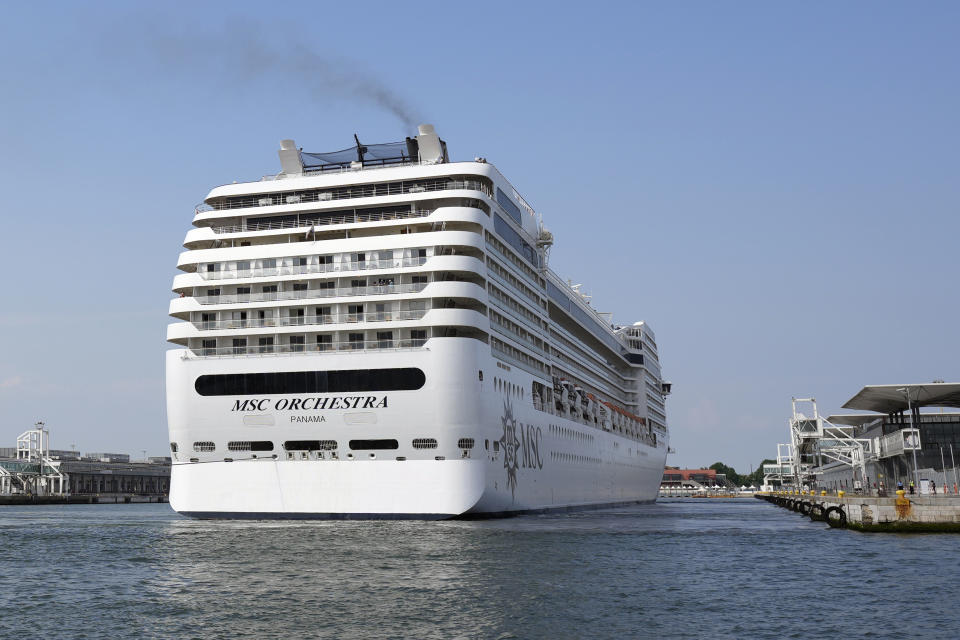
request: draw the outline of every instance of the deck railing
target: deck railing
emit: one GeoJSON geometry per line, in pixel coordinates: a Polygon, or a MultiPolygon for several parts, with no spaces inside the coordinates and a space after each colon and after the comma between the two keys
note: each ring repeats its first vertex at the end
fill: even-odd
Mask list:
{"type": "Polygon", "coordinates": [[[435,210],[419,210],[386,212],[378,211],[367,213],[361,210],[348,213],[323,216],[305,216],[298,220],[291,220],[248,222],[240,225],[213,226],[213,231],[217,234],[256,231],[292,229],[302,229],[309,233],[310,228],[330,225],[388,221],[416,218],[429,216],[435,210]]]}
{"type": "Polygon", "coordinates": [[[427,257],[409,257],[400,259],[357,261],[346,261],[335,263],[323,263],[300,265],[284,265],[272,267],[258,267],[243,269],[225,269],[213,271],[197,271],[203,280],[213,280],[290,275],[301,275],[342,271],[358,271],[375,269],[402,268],[421,266],[426,262],[427,257]]]}
{"type": "Polygon", "coordinates": [[[370,351],[399,350],[409,350],[423,348],[427,338],[398,340],[390,339],[366,341],[343,341],[323,343],[303,344],[257,345],[218,347],[197,347],[188,349],[195,357],[230,357],[280,355],[287,354],[307,354],[370,351]]]}
{"type": "Polygon", "coordinates": [[[233,319],[214,321],[196,321],[191,324],[201,330],[213,330],[236,329],[271,327],[282,327],[339,324],[347,324],[367,322],[390,322],[418,320],[423,318],[427,310],[408,310],[404,311],[392,311],[357,313],[335,313],[319,315],[291,316],[284,316],[269,318],[262,318],[233,319]]]}
{"type": "Polygon", "coordinates": [[[382,184],[353,185],[323,190],[259,194],[249,196],[229,198],[213,204],[201,203],[195,207],[195,214],[217,211],[319,202],[370,197],[423,193],[448,190],[463,190],[480,191],[492,198],[490,188],[479,180],[459,180],[433,179],[435,180],[401,181],[382,184]]]}
{"type": "Polygon", "coordinates": [[[207,296],[197,296],[196,300],[202,305],[221,304],[234,304],[238,303],[320,299],[338,297],[384,295],[410,293],[418,293],[426,287],[428,283],[414,283],[394,285],[372,285],[360,287],[348,287],[267,292],[261,292],[245,294],[230,294],[207,296]]]}

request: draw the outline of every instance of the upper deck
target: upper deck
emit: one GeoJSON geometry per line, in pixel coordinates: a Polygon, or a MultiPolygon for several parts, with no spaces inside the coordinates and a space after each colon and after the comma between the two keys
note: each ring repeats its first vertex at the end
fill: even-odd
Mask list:
{"type": "Polygon", "coordinates": [[[612,314],[598,312],[579,288],[555,274],[547,265],[553,238],[531,206],[495,167],[482,159],[450,163],[445,144],[428,125],[402,143],[356,146],[330,153],[305,153],[290,140],[281,141],[280,173],[254,181],[222,185],[211,190],[196,211],[180,257],[169,314],[180,321],[168,326],[168,340],[185,347],[188,358],[233,358],[427,350],[433,340],[469,339],[487,343],[493,356],[536,377],[530,396],[538,397],[539,409],[642,437],[655,438],[653,430],[665,428],[664,396],[653,333],[643,324],[623,327],[613,324],[612,314]]]}

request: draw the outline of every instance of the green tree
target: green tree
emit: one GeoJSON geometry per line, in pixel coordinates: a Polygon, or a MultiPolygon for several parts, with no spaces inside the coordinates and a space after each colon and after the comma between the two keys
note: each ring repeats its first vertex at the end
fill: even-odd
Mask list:
{"type": "Polygon", "coordinates": [[[762,485],[764,476],[763,467],[766,464],[776,464],[776,460],[770,459],[764,459],[748,477],[749,479],[749,483],[758,487],[762,485]]]}
{"type": "Polygon", "coordinates": [[[719,474],[724,474],[729,481],[738,486],[742,484],[741,477],[734,468],[728,466],[721,462],[716,462],[708,468],[714,470],[719,474]]]}
{"type": "Polygon", "coordinates": [[[760,464],[755,467],[752,473],[745,474],[741,475],[733,468],[721,462],[716,462],[708,468],[714,470],[719,474],[724,474],[727,479],[734,484],[738,486],[749,486],[753,485],[758,487],[762,484],[764,475],[763,468],[763,464],[775,464],[777,461],[770,459],[764,459],[760,464]]]}

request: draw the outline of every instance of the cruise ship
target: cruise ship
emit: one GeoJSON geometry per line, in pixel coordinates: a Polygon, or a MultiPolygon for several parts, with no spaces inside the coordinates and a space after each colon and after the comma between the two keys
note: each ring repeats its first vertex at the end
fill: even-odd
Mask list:
{"type": "Polygon", "coordinates": [[[286,139],[279,146],[280,173],[214,188],[195,210],[173,284],[167,340],[177,346],[166,353],[166,395],[172,465],[170,504],[179,513],[200,518],[453,518],[576,509],[655,501],[668,448],[665,402],[671,384],[662,380],[655,334],[645,322],[615,325],[610,314],[596,311],[579,285],[571,285],[547,267],[553,237],[530,205],[500,172],[483,158],[451,163],[446,145],[431,125],[420,125],[418,134],[396,143],[361,145],[330,153],[307,153],[286,139]]]}

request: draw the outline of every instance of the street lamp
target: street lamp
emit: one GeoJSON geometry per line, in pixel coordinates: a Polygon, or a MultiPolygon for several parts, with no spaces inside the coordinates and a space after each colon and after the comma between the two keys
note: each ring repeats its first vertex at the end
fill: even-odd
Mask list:
{"type": "MultiPolygon", "coordinates": [[[[913,456],[913,462],[915,482],[916,491],[919,492],[920,488],[920,484],[918,470],[916,455],[916,443],[912,443],[911,449],[913,456]]],[[[909,419],[910,429],[914,430],[914,425],[912,413],[912,407],[909,390],[909,387],[905,387],[896,390],[905,393],[907,398],[909,419]]],[[[919,442],[919,430],[916,434],[919,442]]]]}

